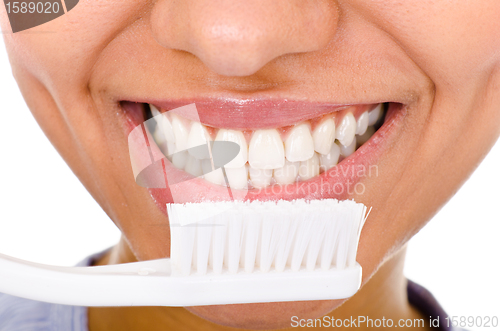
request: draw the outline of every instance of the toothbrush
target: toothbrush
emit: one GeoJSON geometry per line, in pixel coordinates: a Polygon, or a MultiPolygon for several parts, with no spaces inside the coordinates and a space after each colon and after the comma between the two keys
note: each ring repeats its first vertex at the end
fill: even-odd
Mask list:
{"type": "Polygon", "coordinates": [[[367,217],[365,205],[350,200],[342,201],[326,199],[308,201],[302,200],[269,202],[214,202],[175,204],[167,204],[171,233],[171,258],[115,265],[91,267],[60,267],[44,265],[21,260],[0,254],[0,292],[30,299],[60,304],[84,306],[192,306],[268,302],[341,299],[354,295],[360,287],[362,270],[356,259],[357,247],[362,227],[367,217]]]}

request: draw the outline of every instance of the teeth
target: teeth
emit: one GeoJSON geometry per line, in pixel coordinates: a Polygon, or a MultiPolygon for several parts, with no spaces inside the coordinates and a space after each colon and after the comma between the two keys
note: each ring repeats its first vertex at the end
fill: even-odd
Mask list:
{"type": "Polygon", "coordinates": [[[188,158],[186,165],[184,169],[184,170],[190,174],[195,177],[199,177],[203,174],[202,171],[201,164],[200,160],[199,160],[193,156],[189,155],[188,158]]]}
{"type": "Polygon", "coordinates": [[[295,162],[293,163],[287,160],[286,159],[284,167],[277,169],[274,170],[274,176],[273,176],[275,180],[278,184],[290,184],[296,181],[296,179],[298,175],[299,170],[300,162],[295,162]]]}
{"type": "MultiPolygon", "coordinates": [[[[207,130],[201,123],[197,122],[193,122],[188,136],[186,148],[188,149],[202,145],[206,145],[210,140],[210,136],[207,130]]],[[[188,150],[191,155],[199,159],[206,159],[211,157],[209,153],[208,148],[203,151],[195,150],[195,152],[188,150]]]]}
{"type": "Polygon", "coordinates": [[[187,152],[188,151],[183,151],[179,152],[176,152],[172,157],[172,161],[171,161],[174,166],[179,169],[184,169],[187,163],[189,155],[187,152]]]}
{"type": "Polygon", "coordinates": [[[170,142],[175,143],[175,138],[172,124],[169,118],[164,114],[162,118],[161,125],[161,127],[167,141],[170,142]]]}
{"type": "Polygon", "coordinates": [[[159,123],[153,134],[153,137],[156,143],[159,144],[165,143],[166,141],[164,134],[163,134],[161,129],[159,129],[159,125],[160,125],[159,123]]]}
{"type": "Polygon", "coordinates": [[[172,155],[175,151],[175,143],[173,143],[166,141],[159,143],[155,140],[156,142],[161,151],[166,157],[168,160],[172,161],[172,155]]]}
{"type": "Polygon", "coordinates": [[[157,127],[156,131],[158,132],[158,135],[164,137],[163,140],[166,138],[167,141],[171,142],[175,142],[175,137],[174,137],[172,125],[166,114],[162,114],[154,105],[149,104],[151,111],[153,116],[157,122],[157,127]]]}
{"type": "Polygon", "coordinates": [[[248,160],[251,167],[257,169],[274,169],[284,167],[285,155],[283,143],[277,130],[273,129],[269,129],[267,130],[258,130],[254,132],[250,142],[248,160]]]}
{"type": "Polygon", "coordinates": [[[225,185],[225,182],[223,174],[222,169],[216,169],[215,171],[211,171],[212,169],[211,159],[205,159],[201,160],[201,164],[204,175],[204,179],[214,184],[221,185],[225,185]]]}
{"type": "Polygon", "coordinates": [[[225,185],[225,182],[222,170],[223,169],[219,168],[214,171],[207,173],[204,174],[204,179],[214,184],[221,185],[225,185]]]}
{"type": "Polygon", "coordinates": [[[353,139],[353,140],[349,146],[340,145],[340,154],[345,157],[347,157],[354,153],[356,149],[356,143],[357,143],[356,139],[353,139]]]}
{"type": "Polygon", "coordinates": [[[248,146],[245,137],[241,131],[233,130],[220,129],[216,137],[216,141],[228,141],[236,143],[240,146],[240,151],[238,155],[232,160],[224,166],[227,169],[236,168],[240,168],[244,166],[248,159],[248,146]]]}
{"type": "Polygon", "coordinates": [[[177,115],[173,114],[172,117],[172,124],[173,132],[175,139],[176,147],[176,151],[181,151],[187,149],[187,142],[189,134],[188,129],[184,124],[182,120],[177,115]]]}
{"type": "Polygon", "coordinates": [[[342,119],[340,125],[336,127],[334,118],[330,117],[322,119],[311,134],[310,122],[298,124],[285,134],[285,143],[281,137],[282,129],[261,129],[254,132],[248,145],[243,131],[224,129],[220,129],[217,134],[215,140],[236,142],[240,147],[240,153],[224,167],[227,177],[227,184],[222,169],[212,170],[212,162],[208,151],[194,155],[189,149],[206,144],[212,140],[208,128],[198,122],[192,122],[175,114],[160,113],[156,107],[150,104],[151,112],[158,122],[153,137],[160,149],[177,169],[182,169],[193,176],[203,178],[211,183],[236,189],[263,188],[275,183],[282,185],[308,180],[333,167],[338,163],[340,156],[347,157],[354,153],[357,147],[365,143],[376,132],[372,123],[378,122],[383,113],[381,104],[369,112],[363,112],[356,122],[353,113],[347,113],[342,119]]]}
{"type": "Polygon", "coordinates": [[[328,154],[335,139],[335,123],[332,118],[328,118],[320,123],[313,132],[314,147],[315,151],[321,154],[328,154]]]}
{"type": "Polygon", "coordinates": [[[362,145],[368,141],[375,132],[375,128],[373,126],[369,126],[364,134],[357,137],[357,142],[358,146],[362,145]]]}
{"type": "Polygon", "coordinates": [[[165,154],[171,161],[172,157],[172,156],[175,152],[176,147],[174,142],[170,142],[168,141],[166,142],[167,150],[167,154],[165,154]]]}
{"type": "Polygon", "coordinates": [[[154,116],[156,121],[161,120],[161,117],[156,117],[162,114],[161,113],[156,106],[149,104],[149,105],[153,118],[154,116]]]}
{"type": "Polygon", "coordinates": [[[301,162],[299,169],[299,175],[301,180],[304,181],[319,175],[319,158],[317,154],[315,153],[310,159],[305,161],[301,162]]]}
{"type": "Polygon", "coordinates": [[[253,187],[258,188],[262,188],[270,185],[272,177],[273,170],[271,169],[259,169],[251,167],[249,169],[250,178],[252,182],[253,187]]]}
{"type": "Polygon", "coordinates": [[[335,142],[331,147],[330,152],[326,155],[320,155],[320,164],[323,171],[329,170],[331,168],[335,166],[338,162],[340,155],[341,150],[340,149],[339,144],[338,146],[335,142]]]}
{"type": "Polygon", "coordinates": [[[358,118],[357,125],[356,135],[361,135],[365,133],[368,127],[369,121],[369,115],[366,111],[362,113],[362,115],[358,118]]]}
{"type": "Polygon", "coordinates": [[[285,147],[286,159],[291,162],[304,161],[310,159],[314,153],[314,144],[313,139],[311,135],[309,126],[306,123],[295,126],[290,132],[285,142],[285,147]]]}
{"type": "Polygon", "coordinates": [[[349,146],[352,142],[354,140],[356,129],[356,121],[352,113],[349,113],[344,116],[340,125],[336,131],[336,138],[341,144],[345,146],[349,146]]]}
{"type": "Polygon", "coordinates": [[[371,126],[375,124],[376,124],[379,119],[382,112],[382,104],[378,104],[377,107],[369,112],[369,120],[368,125],[371,126]]]}
{"type": "Polygon", "coordinates": [[[233,189],[243,189],[247,187],[248,183],[248,166],[246,165],[241,166],[243,167],[237,168],[226,168],[226,173],[229,184],[229,187],[233,189]]]}
{"type": "Polygon", "coordinates": [[[165,141],[164,141],[160,143],[155,139],[155,143],[156,141],[157,145],[162,153],[166,156],[168,155],[168,143],[165,141]]]}

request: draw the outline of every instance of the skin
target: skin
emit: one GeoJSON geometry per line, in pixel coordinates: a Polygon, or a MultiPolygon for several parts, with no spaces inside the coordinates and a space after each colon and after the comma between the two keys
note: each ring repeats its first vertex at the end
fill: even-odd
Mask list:
{"type": "MultiPolygon", "coordinates": [[[[122,240],[99,264],[109,264],[169,256],[168,219],[157,207],[146,190],[135,184],[130,165],[122,111],[118,102],[144,96],[160,99],[177,99],[201,97],[278,98],[353,104],[395,102],[405,105],[405,116],[396,133],[396,139],[385,144],[378,162],[379,176],[362,179],[367,191],[352,198],[374,208],[362,233],[357,259],[363,268],[363,287],[351,300],[242,305],[219,307],[167,308],[137,308],[89,309],[90,330],[156,330],[175,325],[176,329],[223,329],[228,326],[252,329],[270,329],[290,326],[290,317],[313,318],[325,315],[412,318],[420,316],[407,302],[402,268],[405,244],[460,187],[488,152],[500,134],[500,3],[495,0],[474,1],[380,0],[322,1],[316,0],[273,1],[235,0],[149,1],[141,0],[82,1],[71,12],[47,24],[17,34],[3,33],[15,77],[32,113],[55,147],[123,234],[122,240]]],[[[11,31],[5,11],[1,6],[2,31],[11,31]]]]}

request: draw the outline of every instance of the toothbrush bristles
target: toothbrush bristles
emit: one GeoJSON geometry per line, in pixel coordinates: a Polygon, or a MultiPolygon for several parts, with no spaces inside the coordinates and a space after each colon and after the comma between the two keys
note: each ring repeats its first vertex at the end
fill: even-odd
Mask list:
{"type": "Polygon", "coordinates": [[[325,271],[334,268],[339,270],[354,266],[360,233],[366,217],[366,206],[350,200],[340,201],[332,199],[306,201],[301,199],[292,201],[212,202],[177,204],[168,204],[167,208],[171,230],[171,256],[173,272],[178,275],[186,276],[191,274],[204,275],[208,273],[275,272],[306,270],[310,271],[320,268],[325,271]]]}

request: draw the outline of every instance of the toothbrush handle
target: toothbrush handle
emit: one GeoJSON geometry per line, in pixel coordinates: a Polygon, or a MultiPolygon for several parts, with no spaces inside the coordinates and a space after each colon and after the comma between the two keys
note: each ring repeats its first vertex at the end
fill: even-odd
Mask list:
{"type": "Polygon", "coordinates": [[[131,306],[140,305],[158,296],[155,292],[155,286],[150,284],[171,278],[170,259],[162,259],[124,264],[90,267],[63,267],[40,264],[23,260],[0,254],[0,293],[8,294],[33,300],[62,304],[82,306],[131,306]]]}
{"type": "Polygon", "coordinates": [[[162,259],[125,264],[93,267],[56,267],[25,261],[0,254],[0,292],[29,299],[53,303],[80,306],[192,306],[266,302],[321,300],[328,300],[346,298],[355,294],[361,283],[362,268],[358,263],[345,269],[336,269],[292,272],[291,270],[280,272],[262,272],[256,271],[249,273],[242,271],[235,274],[230,273],[182,276],[172,275],[170,259],[162,259]]]}

